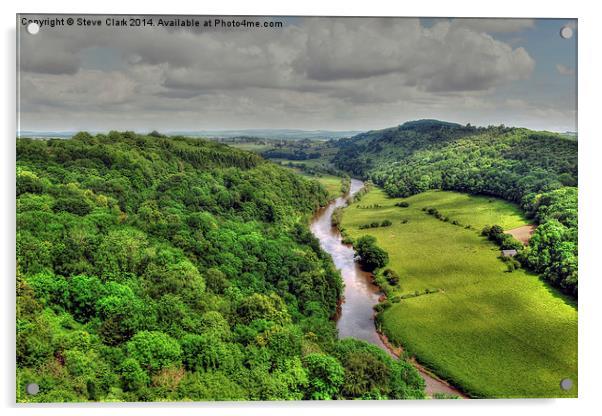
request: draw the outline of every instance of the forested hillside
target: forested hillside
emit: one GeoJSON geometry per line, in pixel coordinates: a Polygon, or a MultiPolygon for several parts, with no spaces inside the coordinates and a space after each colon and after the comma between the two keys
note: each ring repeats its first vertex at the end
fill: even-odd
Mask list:
{"type": "Polygon", "coordinates": [[[406,197],[430,189],[452,190],[500,197],[519,204],[533,221],[539,224],[528,247],[520,252],[519,258],[526,267],[538,273],[567,292],[577,296],[577,141],[558,134],[497,126],[485,128],[430,120],[420,120],[383,130],[367,132],[338,142],[339,150],[333,161],[338,168],[371,180],[384,188],[390,196],[406,197]]]}
{"type": "Polygon", "coordinates": [[[375,346],[350,339],[338,341],[333,319],[342,289],[340,276],[307,227],[307,219],[316,208],[327,203],[327,192],[317,183],[263,160],[257,155],[202,140],[143,136],[128,132],[93,136],[82,132],[69,140],[17,140],[17,366],[19,401],[71,401],[256,400],[423,397],[424,383],[410,363],[394,360],[375,346]],[[23,393],[25,383],[39,383],[41,393],[30,397],[23,393]]]}

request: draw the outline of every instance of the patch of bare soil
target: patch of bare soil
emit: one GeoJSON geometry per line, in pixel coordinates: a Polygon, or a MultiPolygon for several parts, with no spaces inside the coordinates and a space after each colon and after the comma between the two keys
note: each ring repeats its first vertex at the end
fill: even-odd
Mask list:
{"type": "Polygon", "coordinates": [[[527,225],[504,231],[507,234],[509,234],[526,245],[528,244],[531,237],[537,226],[530,224],[532,225],[527,225]]]}

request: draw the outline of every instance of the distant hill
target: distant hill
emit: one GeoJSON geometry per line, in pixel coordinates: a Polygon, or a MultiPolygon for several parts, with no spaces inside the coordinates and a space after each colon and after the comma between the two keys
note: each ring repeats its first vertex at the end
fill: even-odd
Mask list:
{"type": "Polygon", "coordinates": [[[459,123],[448,122],[434,119],[420,119],[422,120],[409,121],[404,123],[399,127],[406,129],[424,129],[422,130],[435,129],[445,127],[455,128],[462,127],[459,123]]]}
{"type": "MultiPolygon", "coordinates": [[[[347,131],[313,130],[285,129],[242,129],[240,130],[200,130],[174,131],[160,132],[173,136],[200,137],[216,139],[221,138],[249,137],[275,139],[296,140],[310,139],[315,140],[327,140],[344,138],[354,136],[362,132],[353,130],[347,131]]],[[[25,130],[18,132],[18,137],[39,138],[71,138],[78,132],[74,131],[29,131],[25,130]]],[[[100,133],[97,130],[90,133],[100,133]]]]}
{"type": "Polygon", "coordinates": [[[341,131],[319,130],[278,129],[244,129],[240,130],[211,130],[189,131],[178,131],[168,132],[172,135],[182,135],[192,137],[222,138],[245,137],[251,137],[277,139],[298,140],[306,139],[323,140],[337,139],[354,136],[360,133],[360,131],[341,131]]]}
{"type": "Polygon", "coordinates": [[[71,138],[78,132],[74,131],[32,131],[25,130],[17,132],[17,137],[30,138],[71,138]]]}

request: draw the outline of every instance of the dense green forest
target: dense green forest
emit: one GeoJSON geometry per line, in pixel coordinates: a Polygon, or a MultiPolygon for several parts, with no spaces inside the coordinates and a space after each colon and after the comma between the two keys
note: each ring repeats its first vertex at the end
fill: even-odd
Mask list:
{"type": "Polygon", "coordinates": [[[406,197],[431,189],[441,189],[496,196],[519,204],[538,226],[528,246],[520,252],[518,258],[525,267],[536,272],[555,285],[576,297],[578,292],[577,264],[578,257],[577,234],[577,140],[557,134],[502,126],[476,127],[432,120],[418,120],[392,128],[364,133],[337,142],[339,150],[332,160],[337,167],[353,175],[369,179],[383,187],[389,196],[406,197]]]}
{"type": "MultiPolygon", "coordinates": [[[[69,140],[17,139],[17,401],[70,401],[259,400],[368,398],[424,398],[424,381],[408,362],[393,359],[373,345],[352,339],[338,340],[333,318],[342,292],[341,277],[309,231],[306,222],[313,211],[329,199],[323,186],[245,151],[202,140],[112,132],[107,135],[80,133],[69,140]],[[41,392],[33,397],[23,393],[26,383],[38,383],[41,392]]],[[[556,195],[549,206],[563,206],[563,195],[556,195]]],[[[555,217],[553,208],[540,215],[555,217]]]]}

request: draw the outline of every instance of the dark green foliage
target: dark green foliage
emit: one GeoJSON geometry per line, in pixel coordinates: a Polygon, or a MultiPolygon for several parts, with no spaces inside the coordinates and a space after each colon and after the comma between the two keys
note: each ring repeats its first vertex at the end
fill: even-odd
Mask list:
{"type": "Polygon", "coordinates": [[[262,156],[268,159],[276,159],[299,160],[307,160],[316,159],[321,156],[319,152],[314,152],[308,153],[302,150],[289,151],[285,151],[272,149],[261,153],[262,156]]]}
{"type": "MultiPolygon", "coordinates": [[[[540,236],[527,257],[521,256],[524,265],[540,273],[549,281],[576,296],[577,292],[577,141],[558,134],[497,126],[479,128],[431,120],[420,120],[389,129],[367,132],[348,139],[342,139],[337,142],[339,150],[332,160],[337,167],[358,176],[365,177],[382,186],[390,196],[405,197],[431,189],[440,189],[496,196],[518,204],[541,225],[556,219],[566,229],[561,232],[562,238],[545,238],[539,228],[534,233],[540,236]],[[549,252],[562,253],[550,257],[549,252]]],[[[517,249],[517,244],[508,237],[502,237],[501,246],[517,249]]],[[[429,214],[443,221],[451,221],[433,208],[429,214]]]]}
{"type": "Polygon", "coordinates": [[[346,195],[348,194],[350,190],[351,180],[349,176],[344,176],[341,180],[341,193],[342,195],[346,195]]]}
{"type": "Polygon", "coordinates": [[[502,250],[508,250],[513,249],[518,250],[522,250],[524,247],[521,242],[520,242],[510,235],[505,233],[502,227],[498,225],[494,225],[490,227],[486,227],[482,230],[481,234],[498,245],[499,245],[502,250]]]}
{"type": "Polygon", "coordinates": [[[17,401],[44,401],[280,400],[310,398],[344,398],[340,369],[328,366],[319,374],[319,365],[303,359],[304,339],[309,338],[328,363],[338,362],[331,352],[337,342],[333,317],[343,288],[340,276],[309,230],[306,222],[316,208],[328,202],[328,193],[315,181],[310,181],[253,154],[210,142],[155,134],[148,136],[112,131],[108,135],[80,133],[70,140],[17,140],[17,401]],[[24,394],[25,382],[38,382],[41,393],[34,396],[24,394]],[[322,388],[318,379],[324,376],[329,385],[322,388]]]}
{"type": "Polygon", "coordinates": [[[166,137],[157,131],[155,130],[154,130],[148,134],[148,136],[153,137],[161,138],[162,137],[166,137]]]}
{"type": "Polygon", "coordinates": [[[377,228],[382,227],[388,227],[392,225],[391,221],[387,219],[386,219],[381,222],[379,222],[375,221],[368,224],[360,224],[358,228],[361,229],[377,228]]]}
{"type": "Polygon", "coordinates": [[[309,385],[307,399],[328,400],[335,398],[339,391],[340,387],[343,383],[345,379],[345,370],[336,358],[323,354],[316,353],[307,355],[304,359],[304,364],[308,372],[309,385]]]}
{"type": "Polygon", "coordinates": [[[340,224],[342,220],[343,211],[342,207],[338,207],[334,209],[334,210],[331,217],[331,223],[333,227],[339,227],[340,224]]]}
{"type": "Polygon", "coordinates": [[[385,352],[371,344],[365,342],[347,338],[337,344],[334,354],[343,365],[345,373],[345,379],[342,389],[346,397],[359,398],[386,398],[390,399],[407,398],[423,398],[424,381],[410,364],[401,360],[394,360],[385,352]]]}
{"type": "Polygon", "coordinates": [[[271,294],[268,296],[257,293],[243,299],[240,303],[237,309],[237,319],[244,324],[248,324],[257,319],[262,319],[280,324],[284,324],[290,320],[284,304],[280,298],[275,294],[271,294]]]}
{"type": "Polygon", "coordinates": [[[387,264],[389,259],[386,251],[376,245],[376,237],[368,235],[360,238],[355,242],[354,247],[356,250],[360,262],[366,270],[371,271],[377,268],[383,267],[387,264]]]}
{"type": "Polygon", "coordinates": [[[572,229],[565,226],[557,220],[553,219],[539,226],[531,239],[529,246],[522,255],[529,267],[564,289],[568,292],[576,295],[578,286],[577,281],[577,269],[578,265],[577,252],[576,229],[572,229]]]}
{"type": "Polygon", "coordinates": [[[385,277],[389,284],[394,286],[399,284],[399,280],[400,280],[399,276],[394,270],[386,268],[383,272],[383,276],[385,277]]]}
{"type": "Polygon", "coordinates": [[[126,348],[129,355],[140,363],[141,367],[149,372],[154,372],[168,366],[180,363],[181,355],[181,348],[179,343],[174,339],[163,333],[156,331],[140,331],[126,344],[126,348]]]}
{"type": "Polygon", "coordinates": [[[121,374],[124,391],[137,391],[147,386],[150,381],[150,379],[146,371],[142,369],[137,360],[133,358],[126,358],[121,365],[121,374]]]}
{"type": "Polygon", "coordinates": [[[432,207],[427,207],[429,208],[424,209],[428,215],[431,215],[438,219],[442,221],[447,222],[449,221],[449,218],[441,214],[437,209],[432,207]]]}

